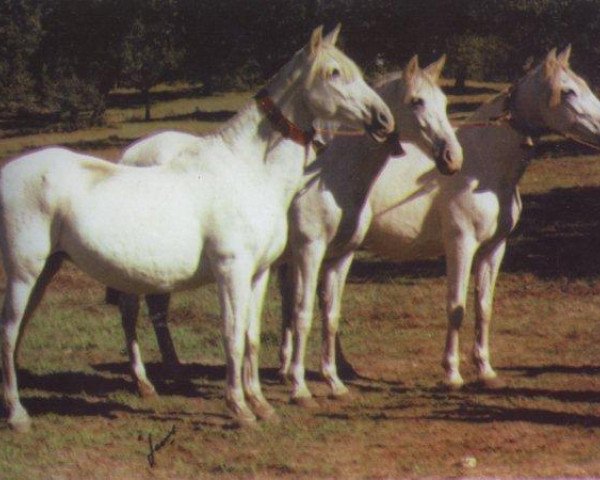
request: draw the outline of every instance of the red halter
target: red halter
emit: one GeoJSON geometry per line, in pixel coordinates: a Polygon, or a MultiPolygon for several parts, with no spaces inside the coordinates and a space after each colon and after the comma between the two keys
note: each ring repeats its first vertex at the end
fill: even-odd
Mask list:
{"type": "Polygon", "coordinates": [[[275,129],[285,137],[303,146],[308,146],[314,142],[315,131],[312,127],[306,132],[285,117],[279,108],[274,102],[265,89],[261,89],[255,96],[258,105],[261,110],[275,129]]]}

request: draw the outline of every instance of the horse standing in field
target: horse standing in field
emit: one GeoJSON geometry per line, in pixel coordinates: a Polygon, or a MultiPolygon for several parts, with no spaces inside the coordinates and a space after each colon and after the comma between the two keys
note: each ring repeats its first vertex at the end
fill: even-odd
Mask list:
{"type": "MultiPolygon", "coordinates": [[[[289,214],[289,240],[280,273],[280,284],[284,298],[283,319],[286,342],[281,351],[282,366],[280,374],[287,378],[291,372],[293,386],[292,401],[305,406],[311,405],[312,398],[305,381],[304,356],[321,267],[323,271],[323,302],[340,299],[330,290],[344,286],[337,283],[338,275],[334,270],[348,267],[347,258],[362,241],[370,220],[365,203],[371,185],[389,156],[398,154],[398,144],[391,142],[376,144],[364,136],[350,135],[336,138],[314,163],[307,166],[306,184],[293,201],[289,214]]],[[[393,110],[401,141],[413,143],[436,161],[439,171],[450,174],[458,171],[462,161],[462,151],[446,114],[446,97],[436,83],[446,62],[444,57],[422,70],[415,55],[409,62],[403,73],[392,74],[378,84],[376,90],[393,110]]],[[[186,139],[186,135],[174,132],[166,132],[140,141],[125,151],[121,161],[126,164],[139,166],[169,162],[178,157],[174,138],[186,139]]],[[[339,302],[325,305],[329,328],[324,335],[323,374],[330,385],[334,396],[342,396],[349,392],[338,376],[332,353],[340,307],[339,302]]],[[[155,295],[146,297],[164,362],[173,365],[178,361],[166,323],[168,296],[155,295]]]]}
{"type": "Polygon", "coordinates": [[[383,141],[393,132],[393,115],[380,97],[365,83],[357,66],[334,46],[339,29],[323,39],[321,27],[313,32],[310,40],[256,97],[218,132],[204,138],[201,145],[188,143],[172,163],[155,167],[135,168],[114,164],[59,148],[48,148],[15,159],[0,170],[0,245],[8,281],[1,319],[3,388],[10,426],[19,431],[27,430],[31,421],[19,398],[15,365],[15,352],[22,324],[30,317],[42,296],[45,286],[59,267],[61,258],[67,257],[92,277],[125,293],[119,301],[130,355],[140,393],[155,393],[145,375],[135,332],[135,323],[127,319],[137,316],[139,294],[164,293],[193,288],[210,281],[217,282],[222,315],[227,368],[226,403],[240,424],[254,423],[257,415],[267,420],[276,414],[262,394],[258,376],[258,357],[261,309],[271,264],[280,256],[287,242],[287,209],[301,185],[304,168],[314,158],[312,122],[319,118],[334,120],[358,128],[365,128],[376,140],[383,141]]]}
{"type": "Polygon", "coordinates": [[[443,360],[444,384],[453,389],[459,388],[465,383],[459,369],[459,330],[464,316],[470,274],[473,266],[475,286],[475,338],[473,356],[479,382],[485,386],[500,386],[501,382],[490,363],[489,338],[495,283],[505,251],[507,238],[519,219],[522,208],[518,184],[532,156],[528,139],[552,131],[585,143],[600,147],[600,102],[585,82],[571,70],[569,63],[570,46],[558,55],[553,49],[543,61],[509,89],[478,109],[457,133],[466,157],[461,172],[450,178],[441,176],[431,168],[429,160],[421,151],[406,145],[407,159],[389,161],[373,187],[369,200],[373,218],[365,243],[367,249],[394,261],[406,261],[446,254],[448,328],[443,360]]]}
{"type": "MultiPolygon", "coordinates": [[[[371,212],[366,202],[373,183],[390,157],[402,162],[409,160],[406,167],[410,170],[410,160],[400,156],[390,144],[375,145],[363,136],[342,136],[335,137],[318,160],[323,163],[318,177],[297,196],[290,208],[290,231],[286,257],[279,270],[280,288],[282,295],[283,338],[280,354],[280,377],[292,380],[292,400],[301,405],[310,407],[316,405],[305,381],[305,354],[308,335],[310,331],[315,301],[318,291],[323,319],[321,372],[331,389],[332,396],[338,398],[350,393],[339,377],[335,360],[335,344],[341,310],[341,298],[346,276],[355,251],[362,243],[371,220],[371,212]]],[[[413,57],[403,72],[390,74],[377,83],[376,90],[392,109],[402,140],[432,159],[441,175],[451,175],[460,170],[463,158],[461,147],[446,114],[447,100],[437,83],[445,61],[444,57],[424,69],[419,69],[417,57],[413,57]]]]}

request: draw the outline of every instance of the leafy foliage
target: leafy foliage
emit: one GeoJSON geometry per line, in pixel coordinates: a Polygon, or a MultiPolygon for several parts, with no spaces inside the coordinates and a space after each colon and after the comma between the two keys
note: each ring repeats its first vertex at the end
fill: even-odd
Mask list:
{"type": "Polygon", "coordinates": [[[338,21],[343,23],[341,46],[369,72],[401,66],[416,52],[425,64],[445,53],[449,54],[447,73],[458,79],[509,80],[521,71],[522,64],[531,56],[539,57],[551,48],[572,43],[575,49],[574,64],[593,81],[600,80],[600,18],[597,14],[598,0],[408,0],[401,2],[393,0],[301,0],[293,2],[282,0],[85,0],[0,0],[0,102],[4,115],[45,114],[77,126],[81,121],[101,121],[110,90],[117,86],[133,87],[140,92],[150,119],[151,89],[159,83],[182,80],[202,84],[206,93],[225,88],[245,88],[265,81],[307,40],[310,30],[321,23],[331,29],[338,21]]]}

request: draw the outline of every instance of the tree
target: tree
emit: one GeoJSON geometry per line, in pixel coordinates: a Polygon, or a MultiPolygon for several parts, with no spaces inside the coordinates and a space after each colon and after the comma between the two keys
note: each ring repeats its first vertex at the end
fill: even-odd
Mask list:
{"type": "Polygon", "coordinates": [[[172,0],[140,0],[135,3],[135,14],[131,21],[130,27],[124,38],[120,58],[122,66],[121,76],[123,84],[137,89],[141,92],[145,108],[145,120],[149,121],[151,117],[151,100],[150,89],[160,83],[174,79],[182,58],[183,54],[178,35],[177,15],[176,2],[172,0]]]}
{"type": "Polygon", "coordinates": [[[37,50],[41,37],[40,10],[33,1],[23,0],[1,0],[0,5],[0,101],[5,111],[28,110],[33,110],[37,102],[35,87],[35,79],[32,73],[31,59],[37,50]]]}

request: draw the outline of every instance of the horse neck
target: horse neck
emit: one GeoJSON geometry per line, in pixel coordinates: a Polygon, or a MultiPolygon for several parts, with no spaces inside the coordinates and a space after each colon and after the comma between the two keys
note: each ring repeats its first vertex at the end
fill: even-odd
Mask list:
{"type": "Polygon", "coordinates": [[[321,178],[324,185],[335,194],[343,195],[343,201],[352,205],[363,205],[373,184],[385,165],[391,153],[389,144],[376,142],[366,135],[360,136],[339,136],[334,139],[324,153],[319,156],[319,160],[322,164],[321,178]]]}
{"type": "Polygon", "coordinates": [[[467,122],[481,122],[492,121],[501,116],[505,112],[506,102],[508,98],[508,92],[503,92],[498,95],[490,102],[482,104],[472,115],[468,117],[467,122]]]}
{"type": "Polygon", "coordinates": [[[498,118],[505,114],[508,92],[503,92],[490,102],[479,107],[469,118],[466,124],[458,129],[459,139],[466,153],[462,171],[465,177],[476,177],[483,181],[501,185],[511,190],[515,188],[526,169],[533,153],[531,148],[524,148],[525,135],[517,131],[508,123],[496,124],[498,118]],[[483,121],[483,126],[477,123],[483,121]],[[490,126],[484,123],[490,121],[490,126]]]}
{"type": "MultiPolygon", "coordinates": [[[[283,205],[289,205],[301,182],[304,166],[314,154],[311,147],[298,144],[291,140],[284,138],[273,126],[260,109],[256,101],[252,100],[217,133],[233,154],[234,161],[242,162],[257,172],[259,181],[276,190],[283,205]]],[[[265,89],[286,118],[301,128],[307,130],[311,125],[314,118],[309,112],[302,99],[301,90],[301,78],[299,74],[286,67],[267,84],[265,89]]]]}

